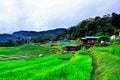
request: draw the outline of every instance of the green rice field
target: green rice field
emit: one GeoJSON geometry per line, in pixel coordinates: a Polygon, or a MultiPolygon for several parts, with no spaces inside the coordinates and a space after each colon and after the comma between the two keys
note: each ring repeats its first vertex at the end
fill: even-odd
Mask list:
{"type": "Polygon", "coordinates": [[[66,54],[62,54],[59,50],[61,49],[57,47],[48,47],[36,45],[35,46],[31,45],[25,45],[23,46],[22,46],[14,48],[15,47],[0,48],[0,55],[6,55],[4,56],[0,56],[0,80],[89,80],[91,79],[92,65],[92,59],[88,56],[90,55],[84,55],[80,54],[77,52],[73,52],[66,54]],[[12,58],[12,59],[9,57],[15,55],[20,58],[12,58]],[[44,55],[40,57],[37,55],[42,54],[44,55]],[[20,56],[25,56],[27,57],[22,57],[20,56]]]}
{"type": "Polygon", "coordinates": [[[120,45],[111,45],[113,46],[105,47],[98,47],[90,48],[89,50],[90,54],[93,58],[94,68],[95,70],[93,76],[93,80],[120,80],[120,45]]]}
{"type": "Polygon", "coordinates": [[[1,47],[0,50],[0,80],[120,80],[120,75],[119,77],[120,71],[120,45],[112,45],[108,47],[92,47],[88,49],[82,49],[78,51],[66,53],[62,53],[61,45],[56,45],[52,46],[47,44],[41,45],[30,45],[26,44],[18,47],[1,47]]]}

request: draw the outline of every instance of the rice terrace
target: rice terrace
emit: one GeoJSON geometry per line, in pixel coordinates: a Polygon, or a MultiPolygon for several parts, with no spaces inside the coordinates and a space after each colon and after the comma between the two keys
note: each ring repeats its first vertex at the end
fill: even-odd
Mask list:
{"type": "Polygon", "coordinates": [[[15,48],[0,48],[4,50],[1,50],[0,53],[0,73],[0,80],[17,80],[21,79],[30,80],[66,80],[68,79],[69,80],[77,79],[88,80],[90,79],[90,74],[92,70],[92,60],[87,54],[85,55],[78,54],[81,52],[71,52],[68,54],[64,54],[64,55],[61,53],[59,51],[57,47],[56,48],[43,46],[38,45],[32,46],[34,45],[24,45],[26,46],[22,46],[15,48]],[[62,60],[62,58],[71,58],[68,60],[62,60]],[[59,53],[55,54],[56,51],[52,51],[53,49],[57,50],[59,53]],[[39,54],[43,54],[43,56],[39,58],[39,54]],[[12,56],[16,56],[17,57],[12,57],[12,56]]]}
{"type": "Polygon", "coordinates": [[[0,80],[120,80],[120,0],[0,0],[0,80]]]}
{"type": "Polygon", "coordinates": [[[119,56],[120,50],[119,52],[120,46],[118,45],[114,45],[109,47],[105,47],[91,48],[87,50],[82,49],[82,50],[77,51],[73,52],[65,53],[64,54],[60,52],[61,48],[60,45],[50,46],[51,45],[47,45],[43,44],[45,45],[25,45],[17,47],[1,47],[0,56],[0,80],[90,80],[91,78],[101,80],[101,79],[104,80],[104,79],[109,80],[119,80],[120,78],[119,73],[120,75],[120,60],[119,56]],[[93,63],[98,66],[97,67],[95,70],[94,74],[91,74],[95,66],[91,64],[93,63]],[[92,60],[92,57],[93,55],[95,60],[92,60]],[[42,54],[42,56],[40,56],[38,55],[42,54]],[[89,51],[89,55],[88,53],[89,51]],[[96,64],[95,62],[96,60],[96,64]]]}

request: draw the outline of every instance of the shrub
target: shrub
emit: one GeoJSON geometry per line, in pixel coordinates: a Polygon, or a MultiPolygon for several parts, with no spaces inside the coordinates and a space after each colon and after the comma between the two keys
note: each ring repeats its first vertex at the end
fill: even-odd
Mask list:
{"type": "Polygon", "coordinates": [[[108,42],[110,40],[109,36],[102,36],[101,37],[100,36],[98,40],[99,42],[102,41],[108,42]]]}
{"type": "Polygon", "coordinates": [[[99,43],[97,43],[93,46],[97,47],[101,47],[102,45],[99,43]]]}
{"type": "Polygon", "coordinates": [[[70,60],[74,55],[72,52],[70,53],[68,53],[60,56],[59,59],[66,60],[70,60]]]}
{"type": "Polygon", "coordinates": [[[119,56],[120,52],[120,46],[118,45],[119,46],[115,46],[111,49],[111,53],[114,54],[118,54],[119,56]]]}
{"type": "Polygon", "coordinates": [[[82,49],[76,52],[79,54],[86,55],[88,55],[88,52],[86,50],[82,49]]]}
{"type": "Polygon", "coordinates": [[[87,49],[91,47],[91,45],[87,44],[89,45],[86,44],[85,48],[87,49]]]}

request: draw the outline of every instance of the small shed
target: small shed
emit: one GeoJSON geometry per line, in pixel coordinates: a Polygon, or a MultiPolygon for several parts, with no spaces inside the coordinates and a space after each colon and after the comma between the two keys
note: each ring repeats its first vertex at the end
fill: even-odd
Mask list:
{"type": "Polygon", "coordinates": [[[94,45],[97,40],[99,37],[95,36],[85,36],[87,37],[82,37],[81,40],[82,44],[85,44],[94,45]]]}
{"type": "Polygon", "coordinates": [[[73,51],[78,51],[81,47],[81,45],[79,44],[65,44],[67,45],[63,45],[62,48],[64,52],[73,51]]]}

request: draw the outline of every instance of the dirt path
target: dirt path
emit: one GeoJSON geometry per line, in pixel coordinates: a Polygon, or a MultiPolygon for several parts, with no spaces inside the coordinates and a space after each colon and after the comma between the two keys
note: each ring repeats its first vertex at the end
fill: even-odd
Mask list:
{"type": "Polygon", "coordinates": [[[99,79],[94,79],[94,77],[95,71],[98,67],[96,63],[97,63],[95,58],[93,54],[89,51],[88,50],[89,54],[89,55],[92,59],[92,63],[93,69],[91,73],[91,79],[89,80],[97,80],[99,79]]]}

